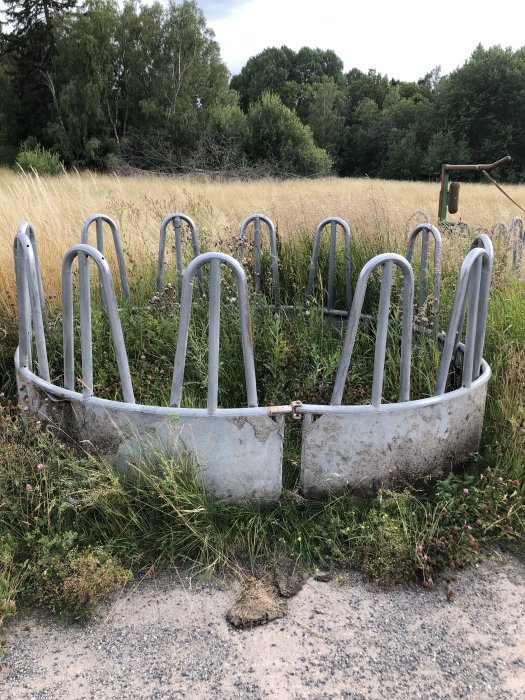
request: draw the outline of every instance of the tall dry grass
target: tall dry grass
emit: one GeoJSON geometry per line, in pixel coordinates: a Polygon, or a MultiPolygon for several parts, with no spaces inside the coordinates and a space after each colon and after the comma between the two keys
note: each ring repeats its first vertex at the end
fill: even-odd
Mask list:
{"type": "MultiPolygon", "coordinates": [[[[194,219],[200,232],[210,240],[237,235],[241,221],[249,214],[257,211],[268,215],[276,224],[282,238],[298,232],[313,231],[321,219],[335,214],[348,221],[354,232],[361,240],[381,237],[383,244],[405,241],[407,216],[414,210],[423,209],[436,221],[439,184],[368,179],[266,180],[249,182],[209,180],[205,178],[131,177],[72,173],[55,178],[42,178],[0,170],[0,214],[2,223],[0,249],[0,307],[11,302],[15,287],[12,259],[12,239],[21,220],[28,220],[34,227],[37,236],[45,285],[49,294],[58,290],[61,259],[66,249],[79,241],[82,222],[90,213],[103,212],[114,218],[118,225],[128,254],[139,259],[156,256],[160,222],[169,212],[182,211],[194,219]]],[[[499,220],[509,221],[518,211],[495,187],[485,184],[466,184],[461,188],[461,219],[474,225],[489,228],[499,220]]],[[[525,202],[525,185],[505,187],[517,201],[525,202]]]]}

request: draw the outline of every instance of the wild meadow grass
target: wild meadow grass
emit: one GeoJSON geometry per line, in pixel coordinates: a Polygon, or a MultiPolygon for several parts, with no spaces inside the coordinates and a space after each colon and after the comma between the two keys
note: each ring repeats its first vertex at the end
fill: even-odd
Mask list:
{"type": "MultiPolygon", "coordinates": [[[[81,219],[99,209],[116,218],[125,241],[133,303],[122,305],[121,317],[138,403],[168,404],[178,321],[178,297],[172,256],[168,256],[164,292],[154,295],[155,255],[159,223],[170,210],[184,211],[198,223],[203,249],[235,250],[239,223],[257,209],[278,222],[283,303],[296,305],[301,311],[276,314],[266,299],[250,294],[259,405],[282,404],[297,399],[314,403],[329,403],[344,331],[325,322],[315,308],[324,302],[327,261],[326,246],[321,252],[319,278],[309,307],[304,292],[312,235],[319,220],[332,213],[350,221],[353,228],[352,258],[354,283],[361,266],[377,252],[406,250],[406,215],[417,208],[435,209],[435,184],[327,180],[298,182],[224,183],[156,178],[122,180],[84,175],[42,180],[4,175],[3,211],[7,243],[2,247],[0,325],[3,335],[0,359],[0,618],[16,613],[17,606],[33,602],[82,620],[99,600],[135,574],[184,565],[200,572],[256,573],[277,559],[288,556],[304,566],[338,569],[359,568],[368,578],[387,584],[416,579],[430,587],[438,574],[476,559],[487,544],[494,542],[523,552],[525,510],[525,288],[510,269],[501,241],[496,241],[496,257],[484,355],[493,369],[481,452],[448,476],[378,493],[371,499],[347,492],[316,501],[305,500],[297,490],[301,425],[290,420],[285,447],[285,490],[279,503],[260,507],[219,503],[208,498],[190,461],[176,465],[162,453],[133,465],[133,478],[116,473],[111,466],[80,450],[33,419],[20,420],[12,363],[17,338],[11,251],[12,235],[20,218],[29,218],[37,233],[48,303],[47,338],[53,378],[61,383],[61,324],[59,308],[59,263],[66,247],[78,241],[81,219]]],[[[232,283],[226,277],[223,292],[219,402],[224,406],[246,405],[238,319],[232,283]]],[[[205,406],[207,371],[207,303],[196,294],[190,330],[183,405],[205,406]]],[[[92,299],[96,394],[110,398],[122,397],[107,325],[94,282],[92,299]]],[[[375,333],[365,323],[360,330],[345,397],[347,403],[369,402],[375,333]]],[[[431,395],[439,356],[432,344],[417,336],[413,355],[412,398],[431,395]]],[[[446,327],[460,263],[469,245],[469,239],[445,237],[441,325],[446,327]]],[[[488,199],[489,189],[469,185],[462,194],[480,226],[511,217],[503,202],[488,199]]],[[[386,364],[384,401],[398,400],[398,344],[394,311],[386,364]]],[[[335,304],[344,305],[342,253],[339,249],[335,304]]],[[[364,310],[372,314],[377,303],[379,279],[373,277],[364,310]]],[[[271,297],[268,253],[263,256],[263,291],[271,297]]],[[[245,254],[246,270],[252,276],[252,252],[249,245],[245,254]]],[[[401,287],[396,279],[393,300],[401,287]]]]}
{"type": "MultiPolygon", "coordinates": [[[[340,216],[348,222],[355,236],[384,251],[397,242],[406,247],[406,220],[414,210],[426,210],[434,222],[437,217],[438,183],[388,181],[363,178],[325,178],[313,180],[263,180],[246,182],[213,180],[203,177],[118,177],[114,175],[96,175],[89,172],[42,178],[0,169],[0,218],[2,225],[0,240],[0,287],[3,291],[0,303],[8,303],[7,291],[14,297],[15,290],[11,259],[12,240],[20,222],[25,219],[34,225],[41,255],[43,276],[48,295],[58,293],[60,263],[65,250],[79,241],[81,225],[86,217],[97,212],[108,213],[119,226],[130,265],[142,264],[145,258],[153,259],[157,253],[160,223],[168,213],[177,211],[187,213],[196,223],[201,239],[215,243],[223,250],[225,242],[238,235],[240,223],[251,213],[260,212],[269,216],[278,228],[279,238],[284,242],[302,232],[311,234],[322,219],[332,215],[340,216]]],[[[472,226],[490,229],[499,220],[508,222],[516,213],[514,206],[493,186],[482,182],[462,185],[459,215],[472,226]]],[[[505,185],[510,195],[524,207],[525,185],[505,185]]]]}

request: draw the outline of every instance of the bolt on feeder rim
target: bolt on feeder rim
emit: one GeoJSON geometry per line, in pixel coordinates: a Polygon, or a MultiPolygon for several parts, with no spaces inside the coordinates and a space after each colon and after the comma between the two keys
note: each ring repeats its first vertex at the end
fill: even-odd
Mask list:
{"type": "Polygon", "coordinates": [[[438,332],[442,242],[440,232],[429,223],[420,224],[411,232],[406,256],[390,253],[379,254],[363,266],[354,290],[346,288],[347,309],[334,309],[333,298],[337,235],[341,230],[344,248],[345,280],[350,283],[350,227],[338,217],[325,218],[316,230],[307,281],[307,297],[311,297],[316,274],[321,233],[329,228],[328,300],[323,312],[328,316],[335,314],[346,320],[346,331],[330,405],[303,404],[291,396],[289,405],[263,407],[258,404],[247,279],[241,262],[250,224],[254,230],[256,285],[260,271],[263,224],[270,240],[272,271],[272,303],[277,313],[281,307],[276,229],[268,218],[256,213],[242,223],[237,259],[220,252],[199,253],[197,230],[190,218],[178,213],[165,217],[161,229],[158,274],[169,223],[173,224],[177,262],[177,282],[180,286],[180,316],[169,407],[136,404],[110,268],[103,254],[103,223],[109,224],[115,246],[123,295],[130,298],[117,228],[109,217],[94,214],[83,225],[81,243],[66,251],[62,268],[64,347],[64,387],[50,381],[45,334],[45,312],[35,233],[26,221],[20,225],[14,244],[19,316],[19,345],[15,357],[20,400],[34,416],[52,422],[128,472],[135,456],[158,450],[168,451],[176,460],[189,458],[201,471],[204,484],[211,496],[224,500],[264,502],[277,500],[282,492],[282,464],[286,414],[303,418],[300,487],[305,496],[316,496],[349,487],[366,491],[403,480],[414,480],[440,466],[445,469],[478,449],[490,369],[482,357],[493,254],[491,241],[486,235],[477,236],[461,267],[447,334],[438,332]],[[222,408],[218,406],[218,375],[221,275],[225,266],[234,273],[239,307],[247,400],[246,407],[222,408]],[[371,405],[342,405],[342,391],[352,356],[369,276],[378,268],[382,272],[378,314],[371,405]],[[203,267],[210,265],[207,408],[181,407],[187,344],[195,281],[201,288],[203,267]],[[107,400],[94,395],[89,260],[98,268],[100,291],[113,338],[124,401],[107,400]],[[433,397],[410,400],[410,378],[414,314],[427,304],[427,283],[432,259],[432,330],[428,331],[442,354],[433,397]],[[402,321],[399,402],[384,405],[381,401],[393,273],[396,267],[402,271],[401,302],[402,321]],[[75,391],[73,318],[72,263],[78,257],[79,268],[82,392],[75,391]],[[453,361],[463,362],[462,387],[446,392],[447,373],[453,361]],[[184,270],[181,235],[184,224],[190,228],[193,258],[184,270]],[[421,239],[418,300],[414,306],[414,275],[412,264],[417,238],[421,239]],[[97,230],[97,249],[87,244],[87,230],[93,222],[97,230]],[[36,348],[38,375],[33,369],[33,343],[36,348]]]}

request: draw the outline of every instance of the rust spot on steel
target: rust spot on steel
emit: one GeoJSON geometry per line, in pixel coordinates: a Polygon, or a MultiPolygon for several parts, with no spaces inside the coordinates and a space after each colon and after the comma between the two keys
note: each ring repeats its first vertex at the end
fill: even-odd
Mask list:
{"type": "Polygon", "coordinates": [[[458,210],[459,206],[459,198],[460,182],[451,182],[449,188],[449,196],[448,211],[452,214],[456,214],[458,210]]]}
{"type": "Polygon", "coordinates": [[[290,405],[282,405],[278,406],[267,406],[267,412],[269,416],[276,415],[289,414],[293,412],[293,407],[290,405]]]}

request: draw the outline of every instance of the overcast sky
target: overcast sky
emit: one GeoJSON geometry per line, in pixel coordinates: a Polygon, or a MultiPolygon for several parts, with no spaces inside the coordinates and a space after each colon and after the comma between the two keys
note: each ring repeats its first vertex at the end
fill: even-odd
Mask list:
{"type": "Polygon", "coordinates": [[[437,65],[442,65],[442,75],[450,72],[467,60],[479,42],[486,48],[495,44],[516,49],[525,44],[525,2],[521,0],[499,0],[493,3],[486,0],[445,0],[440,3],[420,0],[306,0],[197,0],[220,45],[222,57],[232,74],[238,73],[250,57],[259,53],[266,47],[286,45],[296,51],[303,46],[334,50],[344,63],[345,72],[355,66],[365,72],[371,67],[391,78],[410,81],[419,79],[437,65]]]}

